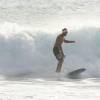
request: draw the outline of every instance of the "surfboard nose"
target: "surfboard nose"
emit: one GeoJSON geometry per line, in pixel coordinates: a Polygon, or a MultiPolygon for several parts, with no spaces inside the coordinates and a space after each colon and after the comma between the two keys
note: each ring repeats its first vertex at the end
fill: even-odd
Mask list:
{"type": "Polygon", "coordinates": [[[76,78],[80,78],[81,75],[80,74],[84,72],[86,69],[85,68],[81,68],[79,69],[78,69],[68,73],[68,77],[71,78],[75,79],[76,78]]]}

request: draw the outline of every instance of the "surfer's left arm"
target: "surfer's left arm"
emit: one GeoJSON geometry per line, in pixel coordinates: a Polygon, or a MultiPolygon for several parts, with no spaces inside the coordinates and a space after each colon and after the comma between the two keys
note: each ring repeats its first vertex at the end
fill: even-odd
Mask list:
{"type": "Polygon", "coordinates": [[[75,41],[65,40],[64,38],[64,43],[75,43],[75,41]]]}

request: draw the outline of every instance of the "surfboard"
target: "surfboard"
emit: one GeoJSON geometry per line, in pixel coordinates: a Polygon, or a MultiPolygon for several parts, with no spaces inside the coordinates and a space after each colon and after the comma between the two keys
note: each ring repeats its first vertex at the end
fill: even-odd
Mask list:
{"type": "Polygon", "coordinates": [[[78,69],[68,73],[68,75],[76,75],[80,74],[86,70],[85,68],[82,68],[78,69]]]}
{"type": "Polygon", "coordinates": [[[68,76],[72,77],[76,77],[85,71],[87,70],[85,68],[81,68],[79,69],[78,69],[68,73],[68,76]]]}

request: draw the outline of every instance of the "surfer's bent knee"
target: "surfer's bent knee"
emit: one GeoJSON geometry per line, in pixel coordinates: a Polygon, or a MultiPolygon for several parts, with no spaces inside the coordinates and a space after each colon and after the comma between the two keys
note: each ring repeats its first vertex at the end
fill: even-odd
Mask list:
{"type": "Polygon", "coordinates": [[[64,61],[64,59],[62,57],[60,60],[59,58],[59,62],[63,63],[64,61]]]}

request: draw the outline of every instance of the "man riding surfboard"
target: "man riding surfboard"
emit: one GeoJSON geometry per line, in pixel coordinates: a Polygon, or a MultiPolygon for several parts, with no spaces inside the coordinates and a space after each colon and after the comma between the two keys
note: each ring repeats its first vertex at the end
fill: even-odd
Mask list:
{"type": "Polygon", "coordinates": [[[60,72],[62,67],[62,63],[63,65],[65,55],[64,55],[62,47],[63,42],[66,43],[75,43],[75,41],[64,40],[66,39],[63,37],[67,36],[68,32],[67,28],[63,28],[65,29],[62,29],[62,33],[57,36],[53,49],[53,52],[55,56],[58,61],[58,66],[57,64],[56,72],[60,72]]]}

